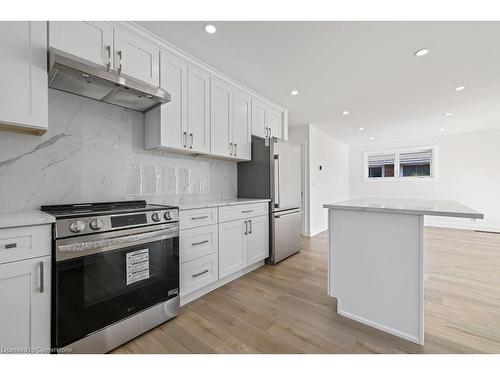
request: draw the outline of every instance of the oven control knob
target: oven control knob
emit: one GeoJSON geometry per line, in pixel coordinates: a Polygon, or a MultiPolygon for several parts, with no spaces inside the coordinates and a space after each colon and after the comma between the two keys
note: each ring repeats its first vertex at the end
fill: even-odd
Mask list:
{"type": "Polygon", "coordinates": [[[102,228],[103,224],[102,220],[99,218],[94,218],[90,223],[90,227],[94,230],[98,230],[102,228]]]}
{"type": "Polygon", "coordinates": [[[154,212],[156,213],[153,213],[151,217],[153,221],[158,222],[161,220],[160,214],[158,212],[154,212]]]}
{"type": "Polygon", "coordinates": [[[84,222],[80,220],[75,220],[77,221],[74,221],[70,224],[69,229],[71,232],[76,233],[82,232],[85,228],[85,224],[84,222]]]}
{"type": "Polygon", "coordinates": [[[166,211],[164,214],[164,218],[167,220],[171,220],[172,218],[170,212],[171,211],[166,211]]]}

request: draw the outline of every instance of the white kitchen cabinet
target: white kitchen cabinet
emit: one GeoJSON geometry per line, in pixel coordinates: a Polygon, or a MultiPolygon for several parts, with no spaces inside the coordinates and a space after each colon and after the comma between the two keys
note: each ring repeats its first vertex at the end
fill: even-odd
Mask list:
{"type": "Polygon", "coordinates": [[[146,40],[120,29],[115,27],[114,30],[114,65],[115,69],[119,74],[123,74],[127,76],[147,83],[156,87],[158,87],[160,83],[159,63],[160,59],[160,51],[158,47],[146,40]]]}
{"type": "Polygon", "coordinates": [[[272,137],[281,138],[281,125],[282,123],[281,112],[273,108],[268,108],[267,115],[267,125],[269,130],[269,136],[272,137]]]}
{"type": "Polygon", "coordinates": [[[256,99],[252,99],[251,117],[252,135],[258,136],[263,138],[267,137],[268,132],[267,131],[267,126],[266,119],[267,109],[266,105],[262,102],[256,99]]]}
{"type": "Polygon", "coordinates": [[[47,39],[46,22],[24,21],[11,21],[7,22],[0,22],[0,47],[1,53],[0,68],[3,73],[0,89],[0,129],[7,129],[42,134],[48,129],[48,92],[47,69],[47,39]]]}
{"type": "Polygon", "coordinates": [[[180,257],[180,262],[183,263],[188,262],[213,253],[217,253],[218,249],[218,231],[217,224],[214,225],[206,226],[190,229],[180,231],[180,243],[179,247],[180,257]]]}
{"type": "Polygon", "coordinates": [[[204,153],[210,153],[210,79],[209,75],[189,65],[188,70],[188,125],[187,144],[190,151],[204,153]]]}
{"type": "Polygon", "coordinates": [[[171,101],[166,104],[147,112],[145,118],[146,133],[145,140],[147,149],[156,148],[163,148],[185,150],[187,147],[187,64],[167,53],[161,50],[160,57],[160,68],[161,74],[160,87],[171,94],[171,101]]]}
{"type": "Polygon", "coordinates": [[[282,112],[272,106],[254,98],[252,100],[252,134],[263,138],[270,137],[274,137],[281,138],[282,118],[282,112]]]}
{"type": "Polygon", "coordinates": [[[220,278],[230,275],[269,256],[269,223],[268,215],[262,215],[243,220],[238,220],[221,223],[219,225],[219,272],[220,278]]]}
{"type": "Polygon", "coordinates": [[[211,101],[210,107],[211,119],[211,153],[220,156],[234,156],[234,146],[233,142],[230,138],[230,134],[232,126],[232,95],[230,86],[212,78],[211,81],[211,93],[210,97],[211,101]]]}
{"type": "Polygon", "coordinates": [[[51,256],[37,258],[8,263],[0,264],[0,299],[2,306],[0,310],[0,347],[9,348],[50,348],[50,304],[51,256]]]}
{"type": "Polygon", "coordinates": [[[251,100],[249,96],[238,90],[234,90],[232,97],[232,126],[230,129],[230,139],[234,146],[234,156],[239,159],[246,160],[251,160],[251,100]]]}
{"type": "Polygon", "coordinates": [[[68,53],[99,65],[113,69],[113,26],[110,22],[94,21],[49,21],[49,46],[68,53]]]}
{"type": "Polygon", "coordinates": [[[258,217],[253,217],[248,220],[248,233],[247,238],[248,242],[247,247],[247,263],[252,264],[267,258],[269,255],[269,220],[268,216],[256,216],[258,217]]]}
{"type": "Polygon", "coordinates": [[[222,278],[242,269],[247,265],[247,222],[242,220],[219,223],[219,277],[222,278]]]}
{"type": "Polygon", "coordinates": [[[219,279],[218,270],[218,263],[217,254],[215,253],[181,264],[180,269],[180,294],[183,296],[209,285],[219,279]]]}

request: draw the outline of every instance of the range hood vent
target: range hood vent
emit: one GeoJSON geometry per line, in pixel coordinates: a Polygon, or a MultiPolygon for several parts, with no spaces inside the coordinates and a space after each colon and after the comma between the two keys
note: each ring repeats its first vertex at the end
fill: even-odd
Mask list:
{"type": "Polygon", "coordinates": [[[159,105],[170,102],[171,95],[163,89],[120,75],[116,72],[52,48],[49,51],[49,87],[85,97],[141,112],[145,112],[159,105]]]}

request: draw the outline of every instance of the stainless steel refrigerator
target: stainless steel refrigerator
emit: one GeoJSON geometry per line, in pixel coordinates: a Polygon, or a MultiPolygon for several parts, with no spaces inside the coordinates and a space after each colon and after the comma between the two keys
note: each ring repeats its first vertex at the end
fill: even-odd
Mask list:
{"type": "Polygon", "coordinates": [[[247,162],[241,162],[237,164],[238,184],[238,198],[270,198],[270,256],[267,263],[274,264],[300,251],[301,245],[302,212],[301,203],[301,163],[302,153],[300,145],[291,142],[275,139],[264,139],[253,136],[251,150],[252,160],[247,162]]]}

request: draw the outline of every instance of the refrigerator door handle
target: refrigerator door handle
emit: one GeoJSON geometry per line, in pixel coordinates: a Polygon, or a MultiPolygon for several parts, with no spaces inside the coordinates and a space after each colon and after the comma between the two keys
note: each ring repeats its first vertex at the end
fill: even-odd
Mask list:
{"type": "Polygon", "coordinates": [[[280,171],[280,162],[279,155],[274,155],[274,186],[275,184],[274,193],[274,206],[275,208],[279,208],[280,202],[279,203],[280,187],[280,177],[279,179],[280,171]]]}

